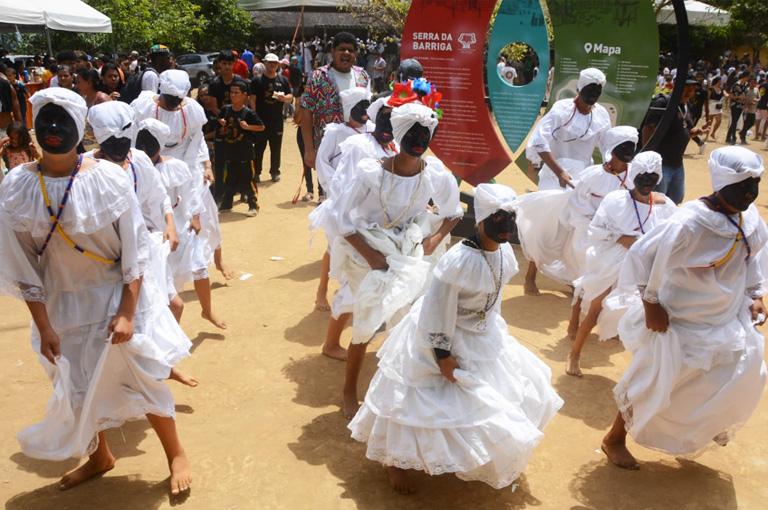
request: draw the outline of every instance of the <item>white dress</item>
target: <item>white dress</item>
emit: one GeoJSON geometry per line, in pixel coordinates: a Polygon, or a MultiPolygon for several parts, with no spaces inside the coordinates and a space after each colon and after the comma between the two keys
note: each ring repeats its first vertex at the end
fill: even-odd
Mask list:
{"type": "Polygon", "coordinates": [[[342,152],[339,146],[343,141],[358,134],[364,134],[371,130],[374,126],[369,122],[365,127],[355,128],[349,126],[345,123],[333,123],[326,125],[322,141],[317,151],[316,160],[316,168],[317,178],[326,195],[326,200],[330,195],[331,183],[334,174],[341,158],[342,152]]]}
{"type": "Polygon", "coordinates": [[[594,165],[584,170],[580,180],[575,183],[575,188],[562,191],[552,190],[527,194],[520,197],[518,205],[517,222],[519,236],[524,253],[528,259],[535,262],[539,271],[556,280],[568,285],[585,273],[586,251],[589,246],[587,231],[590,223],[600,203],[607,194],[618,189],[630,189],[634,187],[627,177],[627,171],[616,175],[604,171],[602,165],[594,165]]]}
{"type": "Polygon", "coordinates": [[[438,249],[429,257],[425,257],[421,243],[424,238],[435,233],[446,219],[460,218],[463,214],[460,202],[457,182],[436,157],[425,157],[423,170],[417,175],[406,177],[395,175],[383,168],[377,159],[364,159],[358,163],[355,173],[334,200],[333,219],[339,227],[339,236],[335,239],[331,252],[331,276],[339,280],[346,273],[354,299],[353,343],[366,343],[385,323],[397,320],[399,313],[412,304],[426,289],[432,268],[444,251],[449,239],[447,235],[438,249]],[[343,238],[356,233],[372,248],[382,253],[386,258],[390,269],[372,271],[363,256],[343,238]],[[436,215],[426,210],[431,198],[440,209],[436,215]],[[385,228],[387,223],[395,223],[395,227],[385,228]]]}
{"type": "Polygon", "coordinates": [[[353,438],[367,443],[366,457],[398,468],[423,470],[432,475],[453,472],[462,480],[482,481],[498,489],[512,484],[526,467],[534,448],[544,436],[541,432],[563,403],[552,387],[550,368],[508,334],[508,327],[500,313],[501,293],[488,311],[484,331],[476,314],[467,311],[484,310],[496,294],[494,276],[505,285],[518,269],[512,248],[507,244],[486,255],[493,268],[493,277],[482,252],[459,242],[446,253],[435,268],[432,282],[425,296],[414,304],[407,316],[394,328],[378,353],[379,368],[370,384],[364,403],[349,426],[353,438]],[[453,383],[442,377],[433,348],[449,350],[461,368],[454,371],[457,382],[453,383]]]}
{"type": "MultiPolygon", "coordinates": [[[[652,205],[634,201],[628,190],[617,190],[609,193],[600,204],[588,228],[588,239],[589,246],[586,251],[585,275],[574,281],[574,298],[582,297],[582,310],[588,310],[592,301],[608,289],[615,288],[619,278],[620,271],[628,250],[616,241],[623,236],[640,237],[668,218],[677,211],[677,206],[668,198],[659,192],[654,195],[663,197],[664,203],[660,204],[658,200],[652,205]]],[[[616,307],[604,306],[598,319],[599,339],[604,340],[615,337],[618,333],[618,323],[626,308],[621,306],[616,307]]],[[[604,305],[610,303],[613,296],[609,294],[604,301],[604,305]]]]}
{"type": "MultiPolygon", "coordinates": [[[[527,158],[533,162],[540,162],[539,152],[551,152],[556,161],[575,179],[580,179],[583,170],[592,164],[592,155],[605,131],[611,128],[610,116],[604,107],[596,103],[590,114],[585,115],[578,112],[573,99],[563,99],[556,102],[535,126],[527,144],[526,151],[527,158]]],[[[544,165],[539,174],[539,191],[562,189],[554,173],[548,166],[544,165]]]]}
{"type": "MultiPolygon", "coordinates": [[[[41,355],[40,361],[54,385],[54,391],[42,421],[21,431],[18,436],[24,454],[36,458],[59,460],[91,454],[97,446],[96,433],[150,413],[166,417],[175,417],[173,394],[163,382],[174,365],[188,355],[191,344],[164,303],[164,298],[150,271],[147,229],[134,191],[121,168],[106,161],[100,162],[75,178],[60,224],[71,240],[86,251],[111,260],[119,258],[119,263],[109,264],[94,260],[68,245],[57,231],[41,257],[37,257],[52,224],[44,202],[34,164],[21,166],[7,176],[0,190],[0,291],[31,301],[44,302],[50,322],[60,341],[62,358],[53,366],[41,355]],[[106,343],[108,325],[119,308],[124,285],[144,276],[134,318],[135,333],[130,341],[117,345],[106,343]]],[[[67,177],[43,177],[55,212],[71,179],[67,177]]],[[[40,352],[40,334],[32,323],[32,348],[40,352]]]]}
{"type": "Polygon", "coordinates": [[[764,339],[751,322],[749,307],[753,298],[764,295],[766,290],[766,254],[763,247],[768,237],[768,229],[753,204],[743,215],[743,229],[753,250],[748,260],[745,243],[740,239],[730,257],[716,267],[709,266],[726,258],[736,239],[737,229],[720,213],[712,211],[698,200],[685,204],[670,218],[637,241],[628,252],[618,286],[628,291],[644,287],[644,300],[662,303],[669,315],[669,327],[666,333],[656,333],[646,328],[643,304],[631,305],[619,324],[621,341],[633,355],[633,360],[614,390],[615,399],[626,422],[626,428],[638,444],[677,455],[697,455],[710,448],[726,444],[751,415],[760,401],[766,381],[766,368],[763,359],[764,339]]]}

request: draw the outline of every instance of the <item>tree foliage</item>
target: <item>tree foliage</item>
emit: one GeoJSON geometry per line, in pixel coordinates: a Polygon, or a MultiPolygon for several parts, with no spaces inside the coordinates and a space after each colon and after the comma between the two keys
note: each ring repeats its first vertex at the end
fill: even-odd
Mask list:
{"type": "Polygon", "coordinates": [[[363,22],[367,25],[372,36],[377,37],[384,35],[402,35],[406,18],[411,4],[411,0],[342,0],[338,9],[350,13],[354,18],[363,22]]]}
{"type": "Polygon", "coordinates": [[[255,27],[247,11],[239,8],[237,0],[194,0],[200,9],[198,14],[205,22],[202,30],[195,38],[195,46],[198,51],[210,51],[233,48],[239,51],[253,41],[255,27]]]}

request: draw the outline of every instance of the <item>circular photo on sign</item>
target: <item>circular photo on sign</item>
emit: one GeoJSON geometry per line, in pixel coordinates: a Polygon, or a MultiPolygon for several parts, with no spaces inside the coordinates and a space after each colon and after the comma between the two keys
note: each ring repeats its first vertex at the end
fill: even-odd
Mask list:
{"type": "Polygon", "coordinates": [[[525,43],[521,42],[516,42],[506,45],[500,52],[497,59],[497,72],[499,77],[507,84],[511,86],[524,86],[528,84],[535,78],[539,71],[539,59],[537,54],[532,47],[525,43]]]}

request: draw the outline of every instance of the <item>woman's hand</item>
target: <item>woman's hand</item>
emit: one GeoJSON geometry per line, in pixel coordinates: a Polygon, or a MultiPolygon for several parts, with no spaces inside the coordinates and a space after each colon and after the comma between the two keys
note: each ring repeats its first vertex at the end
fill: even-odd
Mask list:
{"type": "Polygon", "coordinates": [[[763,302],[762,296],[759,298],[755,298],[752,305],[750,305],[751,319],[755,324],[755,326],[759,326],[763,325],[766,321],[766,317],[768,317],[768,312],[763,302]]]}
{"type": "Polygon", "coordinates": [[[199,214],[193,216],[190,221],[190,230],[194,231],[196,235],[198,235],[201,229],[200,217],[199,214]]]}
{"type": "Polygon", "coordinates": [[[172,215],[171,215],[171,221],[167,223],[167,225],[163,233],[163,242],[169,241],[171,252],[176,251],[179,241],[175,225],[173,222],[172,215]]]}
{"type": "Polygon", "coordinates": [[[57,360],[61,357],[60,346],[60,341],[58,336],[53,329],[48,329],[40,332],[41,343],[40,350],[40,354],[44,356],[49,362],[55,365],[57,360]]]}
{"type": "Polygon", "coordinates": [[[456,379],[454,376],[454,370],[460,368],[460,367],[457,361],[453,356],[449,356],[449,357],[438,360],[439,365],[441,374],[447,379],[451,382],[455,383],[456,379]]]}
{"type": "Polygon", "coordinates": [[[388,270],[389,267],[385,257],[380,251],[373,250],[371,254],[368,256],[367,261],[372,270],[388,270]]]}
{"type": "Polygon", "coordinates": [[[134,321],[119,313],[112,319],[112,320],[109,325],[108,332],[108,340],[111,335],[112,340],[112,344],[118,344],[128,342],[132,337],[134,333],[134,321]]]}
{"type": "Polygon", "coordinates": [[[660,303],[651,303],[643,299],[644,310],[645,308],[646,324],[647,328],[655,332],[663,333],[667,331],[669,324],[669,317],[667,312],[660,303]]]}

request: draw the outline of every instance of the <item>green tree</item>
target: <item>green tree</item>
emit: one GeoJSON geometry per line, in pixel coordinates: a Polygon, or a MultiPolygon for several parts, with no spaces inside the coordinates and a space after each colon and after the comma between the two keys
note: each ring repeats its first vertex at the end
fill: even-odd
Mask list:
{"type": "Polygon", "coordinates": [[[195,46],[198,51],[209,51],[232,48],[240,50],[252,42],[255,34],[255,27],[248,12],[239,7],[237,0],[193,0],[199,7],[199,16],[205,20],[202,29],[195,37],[195,46]]]}
{"type": "Polygon", "coordinates": [[[376,37],[389,34],[402,34],[406,18],[411,4],[411,0],[342,0],[338,8],[343,11],[350,13],[355,19],[362,21],[367,25],[372,36],[376,37]]]}

